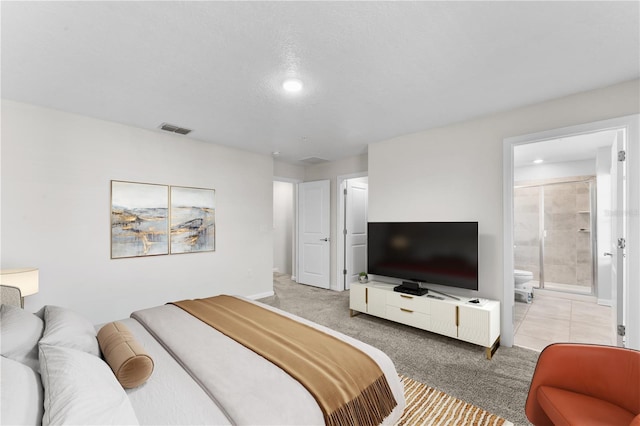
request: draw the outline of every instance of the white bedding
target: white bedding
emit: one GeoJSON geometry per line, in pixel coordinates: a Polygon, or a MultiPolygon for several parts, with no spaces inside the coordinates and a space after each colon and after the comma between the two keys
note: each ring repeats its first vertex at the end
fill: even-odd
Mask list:
{"type": "Polygon", "coordinates": [[[0,424],[5,425],[32,425],[41,424],[43,412],[43,391],[39,375],[38,373],[28,366],[5,356],[0,356],[0,424]],[[6,408],[11,406],[11,410],[6,408]]]}
{"type": "MultiPolygon", "coordinates": [[[[32,424],[69,423],[83,424],[226,425],[324,425],[324,418],[313,396],[299,383],[278,367],[174,305],[166,305],[134,312],[132,318],[121,320],[155,363],[153,372],[145,383],[125,392],[110,367],[96,350],[96,331],[89,321],[75,313],[60,307],[47,306],[44,310],[44,322],[36,315],[2,305],[1,310],[2,364],[2,408],[0,423],[32,424]],[[37,358],[28,356],[39,349],[37,358]]],[[[403,387],[392,362],[383,352],[345,335],[263,304],[252,302],[330,334],[357,347],[377,362],[386,377],[397,404],[383,424],[392,425],[400,418],[405,406],[403,387]]]]}
{"type": "MultiPolygon", "coordinates": [[[[132,317],[141,323],[182,364],[224,411],[232,423],[243,425],[319,425],[324,423],[322,413],[312,395],[294,379],[278,367],[172,304],[134,312],[132,317]]],[[[379,350],[342,334],[295,316],[258,303],[265,308],[276,311],[337,337],[361,349],[377,362],[384,373],[398,404],[389,416],[385,419],[384,424],[394,424],[400,417],[405,406],[402,385],[391,360],[379,350]]]]}
{"type": "Polygon", "coordinates": [[[154,361],[154,371],[150,378],[141,386],[126,390],[140,424],[147,425],[230,425],[231,423],[224,413],[217,405],[165,349],[135,319],[126,319],[119,321],[125,324],[154,361]]]}

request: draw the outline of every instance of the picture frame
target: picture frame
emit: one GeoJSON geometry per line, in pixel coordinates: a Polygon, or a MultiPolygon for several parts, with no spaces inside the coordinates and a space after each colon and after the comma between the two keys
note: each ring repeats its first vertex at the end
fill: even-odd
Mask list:
{"type": "Polygon", "coordinates": [[[176,254],[215,251],[215,190],[211,189],[177,186],[170,186],[170,254],[176,254]]]}
{"type": "Polygon", "coordinates": [[[111,180],[111,204],[110,208],[111,224],[111,259],[121,258],[155,256],[169,254],[169,237],[168,233],[169,213],[168,209],[169,201],[169,186],[163,185],[111,180]]]}

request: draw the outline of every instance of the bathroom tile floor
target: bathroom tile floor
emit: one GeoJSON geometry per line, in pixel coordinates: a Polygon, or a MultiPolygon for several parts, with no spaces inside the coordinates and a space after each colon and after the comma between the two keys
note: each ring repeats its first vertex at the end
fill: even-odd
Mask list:
{"type": "Polygon", "coordinates": [[[531,304],[515,301],[514,345],[540,351],[549,344],[563,342],[603,344],[610,345],[615,344],[614,325],[611,308],[607,306],[602,306],[590,301],[573,300],[547,295],[540,295],[536,294],[531,304]]]}

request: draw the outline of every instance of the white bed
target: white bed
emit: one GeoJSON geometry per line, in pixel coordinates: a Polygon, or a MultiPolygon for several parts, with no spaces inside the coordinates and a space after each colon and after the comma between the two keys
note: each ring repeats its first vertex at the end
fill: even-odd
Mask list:
{"type": "MultiPolygon", "coordinates": [[[[66,309],[47,306],[38,315],[2,305],[2,406],[1,424],[83,424],[167,424],[312,425],[324,423],[322,412],[314,398],[304,387],[280,368],[174,305],[165,305],[134,312],[130,318],[121,321],[153,360],[153,372],[145,383],[132,389],[124,390],[107,364],[101,357],[96,338],[96,329],[85,319],[66,309]]],[[[257,302],[252,302],[330,334],[360,349],[376,362],[384,374],[397,404],[382,424],[393,424],[400,418],[405,406],[402,385],[392,362],[384,353],[364,343],[314,323],[257,302]]]]}

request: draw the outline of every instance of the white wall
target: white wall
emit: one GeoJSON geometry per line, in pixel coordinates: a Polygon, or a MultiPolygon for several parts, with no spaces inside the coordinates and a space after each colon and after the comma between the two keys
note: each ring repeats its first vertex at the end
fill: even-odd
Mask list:
{"type": "Polygon", "coordinates": [[[274,161],[274,177],[297,181],[304,181],[305,168],[301,166],[294,165],[282,162],[283,161],[274,161]]]}
{"type": "Polygon", "coordinates": [[[292,274],[292,266],[294,219],[294,195],[295,185],[290,182],[273,181],[273,206],[274,232],[273,265],[274,271],[290,275],[292,274]]]}
{"type": "Polygon", "coordinates": [[[337,238],[336,234],[337,212],[337,201],[336,194],[337,176],[355,173],[366,172],[368,163],[366,154],[358,156],[350,157],[344,159],[311,166],[305,168],[305,181],[330,180],[330,227],[331,231],[330,236],[330,261],[331,267],[330,278],[330,288],[335,290],[342,289],[342,285],[338,286],[336,269],[337,261],[337,238]]]}
{"type": "MultiPolygon", "coordinates": [[[[596,163],[595,158],[593,159],[576,161],[542,164],[530,166],[514,168],[514,182],[549,179],[565,177],[586,176],[591,176],[596,175],[596,163]]],[[[514,150],[519,149],[516,146],[514,150]]]]}
{"type": "Polygon", "coordinates": [[[146,130],[9,101],[2,100],[2,215],[1,220],[2,268],[33,266],[40,268],[40,292],[25,299],[25,309],[33,311],[46,304],[66,306],[83,314],[96,323],[127,317],[132,311],[180,299],[211,296],[223,292],[248,296],[272,293],[272,202],[273,162],[270,157],[227,148],[180,136],[146,130]],[[216,252],[110,260],[110,182],[116,180],[212,188],[216,189],[216,252]]]}
{"type": "Polygon", "coordinates": [[[479,246],[479,296],[503,301],[502,331],[505,332],[504,309],[511,309],[513,300],[504,303],[503,280],[503,210],[502,163],[503,139],[509,137],[638,113],[640,109],[640,87],[638,79],[609,87],[582,93],[482,118],[392,139],[369,145],[369,221],[478,221],[480,237],[479,246]]]}

